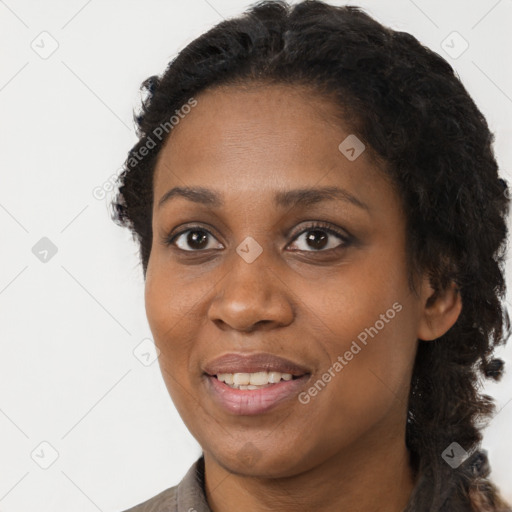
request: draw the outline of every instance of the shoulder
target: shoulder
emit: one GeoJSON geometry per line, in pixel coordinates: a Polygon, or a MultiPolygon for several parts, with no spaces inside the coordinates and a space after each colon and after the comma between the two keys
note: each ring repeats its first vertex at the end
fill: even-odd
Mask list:
{"type": "Polygon", "coordinates": [[[211,512],[207,502],[204,490],[204,459],[202,455],[190,468],[179,484],[166,489],[155,496],[123,512],[173,512],[182,511],[189,512],[193,511],[198,512],[211,512]]]}
{"type": "Polygon", "coordinates": [[[165,490],[146,501],[141,503],[130,509],[123,512],[174,512],[177,507],[177,491],[178,485],[165,490]]]}

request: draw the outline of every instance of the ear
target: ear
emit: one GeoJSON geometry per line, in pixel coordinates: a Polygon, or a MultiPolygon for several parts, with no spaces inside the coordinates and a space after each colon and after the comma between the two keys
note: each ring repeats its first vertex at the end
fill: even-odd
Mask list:
{"type": "Polygon", "coordinates": [[[452,282],[445,291],[436,291],[432,288],[429,277],[424,276],[422,284],[420,306],[420,317],[418,327],[417,337],[421,340],[433,340],[442,336],[454,325],[458,318],[462,309],[462,300],[456,284],[452,282]]]}

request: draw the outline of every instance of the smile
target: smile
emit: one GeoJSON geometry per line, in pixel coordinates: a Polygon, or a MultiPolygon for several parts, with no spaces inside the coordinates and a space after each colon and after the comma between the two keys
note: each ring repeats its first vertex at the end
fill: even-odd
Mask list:
{"type": "Polygon", "coordinates": [[[265,413],[279,406],[289,403],[291,399],[295,399],[302,390],[306,388],[310,373],[299,376],[277,372],[258,372],[254,373],[241,373],[210,375],[206,375],[206,383],[207,393],[214,403],[227,413],[238,415],[256,415],[265,413]],[[252,384],[252,382],[260,382],[263,384],[252,384]]]}
{"type": "Polygon", "coordinates": [[[289,373],[261,371],[254,373],[220,373],[216,375],[217,379],[235,389],[239,389],[252,390],[259,389],[274,385],[280,382],[281,380],[288,381],[298,377],[289,373]]]}

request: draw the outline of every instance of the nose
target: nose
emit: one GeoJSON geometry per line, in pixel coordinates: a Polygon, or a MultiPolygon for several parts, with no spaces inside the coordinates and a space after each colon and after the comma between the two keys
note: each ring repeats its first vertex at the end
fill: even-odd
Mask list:
{"type": "Polygon", "coordinates": [[[290,287],[276,269],[272,267],[271,259],[263,251],[257,259],[249,263],[234,252],[231,258],[226,258],[227,275],[219,282],[219,288],[210,305],[208,312],[208,318],[223,330],[233,329],[238,331],[249,332],[259,329],[271,329],[288,325],[293,321],[295,307],[290,287]]]}

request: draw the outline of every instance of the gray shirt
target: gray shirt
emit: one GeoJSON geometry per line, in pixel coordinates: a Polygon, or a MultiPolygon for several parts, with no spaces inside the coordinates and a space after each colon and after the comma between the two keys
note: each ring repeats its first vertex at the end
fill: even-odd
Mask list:
{"type": "Polygon", "coordinates": [[[150,499],[124,512],[211,512],[206,500],[204,489],[204,458],[202,455],[190,468],[184,477],[178,485],[167,489],[150,499]]]}
{"type": "MultiPolygon", "coordinates": [[[[150,499],[124,512],[212,512],[207,502],[205,494],[205,480],[204,457],[203,454],[191,467],[178,485],[167,489],[150,499]]],[[[451,479],[448,485],[443,486],[443,489],[434,490],[432,477],[429,472],[423,472],[420,477],[407,506],[403,512],[413,512],[419,509],[423,509],[426,503],[430,503],[432,507],[428,510],[435,510],[441,512],[448,512],[474,510],[504,512],[512,512],[507,503],[497,506],[482,507],[478,506],[461,508],[460,500],[460,480],[455,478],[451,479]]],[[[467,464],[461,467],[469,474],[486,476],[490,470],[487,457],[487,451],[475,451],[469,459],[467,464]]],[[[485,503],[485,498],[488,494],[490,487],[482,487],[476,502],[485,503]]],[[[499,503],[499,499],[493,498],[499,503]]]]}

